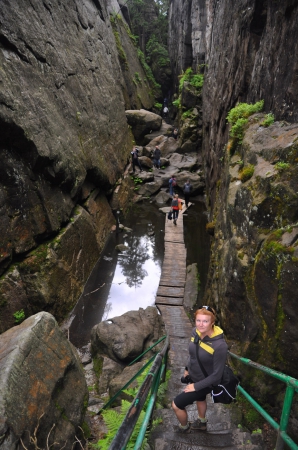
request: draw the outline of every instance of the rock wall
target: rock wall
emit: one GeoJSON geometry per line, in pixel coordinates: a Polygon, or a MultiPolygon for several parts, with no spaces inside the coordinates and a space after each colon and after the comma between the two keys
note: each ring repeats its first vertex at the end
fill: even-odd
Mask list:
{"type": "Polygon", "coordinates": [[[209,30],[211,25],[209,17],[209,10],[213,2],[209,0],[186,0],[182,2],[179,0],[171,0],[169,8],[169,27],[168,44],[172,67],[174,83],[175,83],[174,90],[177,90],[178,82],[178,76],[189,67],[196,69],[199,64],[204,64],[206,55],[206,47],[208,39],[209,30]]]}
{"type": "Polygon", "coordinates": [[[21,3],[14,0],[0,4],[0,152],[1,156],[0,179],[0,295],[1,320],[0,332],[13,325],[12,310],[24,308],[28,314],[32,313],[32,291],[42,309],[57,313],[59,317],[74,304],[104,244],[114,220],[108,201],[114,188],[124,171],[133,142],[133,137],[127,124],[125,110],[136,106],[150,108],[154,102],[154,96],[138,56],[136,47],[120,14],[116,26],[111,26],[110,13],[120,12],[118,2],[107,2],[103,0],[63,1],[34,1],[25,0],[21,3]],[[141,78],[139,84],[132,79],[136,71],[141,78]],[[86,245],[87,235],[95,245],[86,245]],[[63,278],[65,289],[60,290],[60,283],[63,278]],[[61,303],[63,312],[53,305],[61,303]],[[54,261],[59,275],[53,273],[54,261]]]}
{"type": "MultiPolygon", "coordinates": [[[[194,18],[199,16],[202,29],[200,44],[206,64],[203,92],[203,160],[206,179],[206,198],[210,216],[210,229],[215,229],[212,246],[208,285],[205,301],[216,305],[220,313],[222,325],[229,338],[235,342],[235,352],[298,378],[295,362],[295,346],[298,338],[295,327],[298,318],[295,297],[298,282],[297,263],[297,144],[298,100],[297,71],[298,5],[296,1],[288,0],[281,2],[242,0],[236,2],[209,0],[191,0],[183,2],[172,0],[170,10],[170,45],[177,44],[171,50],[176,66],[176,75],[202,57],[201,50],[195,50],[194,18]],[[228,112],[239,102],[254,103],[264,99],[264,113],[272,112],[277,121],[267,129],[262,124],[264,116],[255,116],[251,120],[242,145],[231,151],[228,143],[229,129],[226,119],[228,112]],[[241,171],[244,166],[253,165],[254,175],[249,181],[241,181],[241,171]]],[[[275,384],[275,405],[282,401],[280,389],[273,380],[263,377],[257,372],[258,381],[250,379],[259,400],[272,404],[272,392],[267,398],[267,388],[275,384]]],[[[295,429],[295,420],[291,422],[295,429]]]]}

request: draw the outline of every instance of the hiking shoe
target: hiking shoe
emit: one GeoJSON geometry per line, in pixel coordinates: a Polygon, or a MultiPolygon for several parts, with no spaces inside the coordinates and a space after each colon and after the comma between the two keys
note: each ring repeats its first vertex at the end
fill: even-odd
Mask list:
{"type": "Polygon", "coordinates": [[[183,434],[190,433],[191,427],[190,423],[188,421],[188,425],[187,423],[188,427],[185,429],[180,426],[182,425],[176,426],[175,427],[175,432],[181,433],[183,434]]]}
{"type": "Polygon", "coordinates": [[[207,429],[207,420],[206,422],[202,422],[200,419],[196,419],[195,421],[190,424],[192,430],[201,431],[206,431],[207,429]]]}
{"type": "Polygon", "coordinates": [[[174,225],[178,224],[176,222],[176,220],[173,221],[174,225]]]}

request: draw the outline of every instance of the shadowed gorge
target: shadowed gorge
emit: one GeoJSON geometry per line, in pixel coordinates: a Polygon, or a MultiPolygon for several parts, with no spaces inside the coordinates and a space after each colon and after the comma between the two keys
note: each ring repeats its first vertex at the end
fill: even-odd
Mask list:
{"type": "MultiPolygon", "coordinates": [[[[297,296],[298,272],[298,1],[238,0],[232,4],[227,0],[131,0],[125,4],[117,0],[22,0],[3,0],[0,4],[0,334],[7,346],[6,334],[17,340],[14,327],[26,318],[29,322],[22,329],[29,347],[37,342],[28,335],[35,330],[42,334],[41,342],[47,341],[51,332],[58,341],[60,336],[52,315],[60,325],[76,305],[110,235],[118,225],[119,213],[123,219],[138,201],[145,205],[155,201],[158,207],[170,206],[169,179],[174,173],[177,179],[177,191],[183,199],[183,185],[189,178],[193,186],[192,197],[204,201],[206,225],[206,247],[210,247],[200,300],[215,307],[229,344],[235,353],[297,378],[298,320],[297,296]],[[142,170],[133,171],[131,150],[137,145],[142,170]],[[152,155],[156,145],[160,148],[160,168],[154,167],[152,155]]],[[[243,383],[253,387],[257,397],[276,411],[282,403],[278,386],[237,367],[243,383]]],[[[83,379],[80,369],[67,344],[58,347],[67,360],[61,371],[61,379],[69,374],[79,386],[83,379]]],[[[70,444],[86,408],[85,385],[75,412],[75,424],[64,439],[70,444]]],[[[123,271],[133,286],[145,275],[138,272],[138,265],[129,273],[132,261],[123,259],[123,271]]],[[[132,239],[133,250],[145,262],[147,255],[139,240],[132,239]]],[[[295,398],[290,424],[293,434],[297,436],[297,402],[295,398]]],[[[10,443],[24,435],[15,429],[6,448],[19,449],[10,443]]],[[[196,240],[187,235],[185,241],[199,255],[196,240]]],[[[52,404],[53,419],[64,416],[52,404]]],[[[35,404],[34,421],[44,413],[35,404]]],[[[57,398],[60,394],[58,381],[52,384],[57,398]]],[[[10,434],[3,424],[0,440],[10,434]]],[[[194,234],[196,219],[190,216],[194,224],[188,227],[194,234]]],[[[7,352],[3,348],[3,361],[7,364],[7,352]]],[[[70,397],[68,392],[62,403],[67,404],[70,397]]],[[[4,374],[0,386],[8,384],[4,374]]]]}

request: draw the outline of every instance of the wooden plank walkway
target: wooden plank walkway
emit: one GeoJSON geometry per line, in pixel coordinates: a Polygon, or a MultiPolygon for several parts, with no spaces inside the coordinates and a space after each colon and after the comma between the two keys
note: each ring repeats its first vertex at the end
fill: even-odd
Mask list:
{"type": "Polygon", "coordinates": [[[180,211],[176,226],[166,218],[165,229],[165,252],[160,281],[155,303],[161,314],[165,323],[166,329],[170,337],[169,365],[172,373],[168,386],[168,394],[171,395],[178,392],[181,388],[180,378],[183,374],[183,369],[186,363],[188,356],[188,345],[191,334],[192,325],[183,307],[184,297],[184,291],[186,276],[186,256],[187,254],[184,242],[183,215],[186,209],[184,203],[182,211],[180,211]]]}
{"type": "MultiPolygon", "coordinates": [[[[161,423],[151,432],[151,438],[155,449],[164,450],[212,450],[216,449],[235,450],[269,450],[262,445],[252,443],[252,436],[248,433],[239,431],[238,426],[234,424],[232,420],[233,413],[232,404],[228,410],[224,405],[212,403],[208,395],[207,399],[208,407],[207,412],[208,424],[206,433],[201,432],[185,434],[175,432],[174,426],[179,424],[170,406],[173,398],[185,388],[180,381],[188,358],[188,347],[192,330],[194,325],[190,320],[184,309],[184,289],[186,278],[186,252],[183,235],[183,209],[179,214],[176,226],[166,218],[165,231],[165,253],[161,277],[155,303],[161,314],[165,323],[166,330],[170,338],[170,346],[168,362],[168,368],[172,371],[167,388],[168,408],[156,410],[156,416],[162,419],[161,423]]],[[[198,417],[195,403],[187,407],[189,420],[193,421],[198,417]]]]}

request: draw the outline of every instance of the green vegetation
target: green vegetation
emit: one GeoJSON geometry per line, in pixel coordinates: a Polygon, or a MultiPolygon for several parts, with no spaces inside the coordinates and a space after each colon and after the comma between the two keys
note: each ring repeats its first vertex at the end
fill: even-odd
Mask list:
{"type": "Polygon", "coordinates": [[[143,53],[139,48],[138,50],[138,56],[141,64],[143,68],[147,78],[155,88],[160,88],[160,86],[156,81],[153,74],[151,69],[147,63],[145,59],[145,57],[143,53]]]}
{"type": "Polygon", "coordinates": [[[150,65],[155,65],[159,67],[159,69],[166,69],[170,67],[170,60],[167,48],[163,44],[159,42],[158,36],[155,35],[157,34],[153,34],[150,38],[146,46],[146,48],[147,60],[150,65]]]}
{"type": "Polygon", "coordinates": [[[15,321],[16,324],[18,324],[22,322],[25,318],[25,314],[23,309],[22,309],[18,311],[17,311],[13,314],[15,321]]]}
{"type": "Polygon", "coordinates": [[[172,103],[175,107],[180,108],[181,106],[181,102],[180,95],[178,99],[173,101],[172,103]]]}
{"type": "Polygon", "coordinates": [[[243,413],[242,415],[243,419],[242,424],[238,426],[241,428],[243,427],[248,429],[252,432],[255,430],[259,430],[259,427],[263,425],[265,422],[265,420],[251,404],[242,395],[238,395],[237,398],[237,402],[239,406],[243,413]]]}
{"type": "MultiPolygon", "coordinates": [[[[108,430],[107,434],[104,438],[99,440],[96,444],[91,447],[102,450],[108,449],[124,418],[132,403],[122,399],[120,411],[117,407],[117,410],[113,409],[105,410],[102,413],[103,418],[108,430]]],[[[132,435],[125,449],[133,449],[142,424],[145,417],[145,411],[147,407],[149,398],[148,398],[143,407],[132,435]]],[[[156,407],[161,408],[165,407],[165,395],[169,378],[171,372],[167,370],[165,382],[160,384],[156,402],[156,407]]],[[[145,379],[150,369],[150,365],[140,375],[136,380],[136,386],[132,388],[127,388],[124,392],[134,397],[137,393],[141,385],[145,379]]],[[[147,432],[141,448],[146,448],[147,443],[147,439],[149,432],[147,432]]],[[[159,420],[152,422],[152,427],[156,426],[161,421],[159,420]]]]}
{"type": "Polygon", "coordinates": [[[277,162],[275,165],[275,166],[279,171],[283,171],[289,168],[290,166],[290,164],[285,162],[279,161],[281,162],[277,162]]]}
{"type": "Polygon", "coordinates": [[[204,78],[203,74],[199,73],[198,74],[194,74],[192,68],[188,68],[178,77],[180,78],[179,83],[179,92],[181,92],[183,88],[185,82],[187,82],[192,86],[193,86],[199,91],[201,91],[202,85],[203,87],[204,78]]]}
{"type": "Polygon", "coordinates": [[[239,177],[242,182],[244,182],[248,180],[253,176],[254,172],[254,166],[251,164],[242,169],[240,173],[239,177]]]}
{"type": "Polygon", "coordinates": [[[111,23],[113,32],[115,39],[117,49],[120,63],[124,68],[125,69],[127,70],[128,68],[127,58],[124,50],[122,46],[121,41],[120,35],[117,29],[117,24],[116,20],[111,20],[111,23]]]}
{"type": "Polygon", "coordinates": [[[158,87],[162,83],[165,88],[170,88],[171,80],[171,67],[167,44],[168,40],[168,20],[167,13],[169,5],[169,0],[159,0],[150,3],[146,0],[130,0],[128,4],[131,28],[133,34],[139,36],[138,43],[140,50],[144,55],[144,60],[152,72],[154,81],[158,83],[158,87]],[[154,11],[150,8],[154,7],[154,11]]]}
{"type": "MultiPolygon", "coordinates": [[[[107,427],[108,431],[105,437],[101,439],[95,444],[93,445],[93,449],[108,450],[112,441],[123,421],[125,416],[131,405],[128,401],[122,400],[122,403],[120,411],[113,410],[113,409],[102,412],[103,419],[107,427]]],[[[146,413],[142,411],[135,426],[134,431],[125,449],[133,449],[135,445],[136,441],[138,435],[146,413]]]]}
{"type": "Polygon", "coordinates": [[[132,176],[131,178],[136,186],[139,184],[143,183],[143,180],[136,176],[132,176]]]}
{"type": "Polygon", "coordinates": [[[137,73],[136,71],[134,76],[136,81],[141,84],[142,82],[142,81],[138,72],[137,73]]]}
{"type": "Polygon", "coordinates": [[[267,114],[266,114],[265,118],[261,124],[259,125],[266,127],[268,127],[274,123],[274,115],[271,113],[267,114]]]}
{"type": "Polygon", "coordinates": [[[240,103],[235,107],[230,110],[227,116],[228,123],[232,125],[230,131],[230,137],[234,139],[235,142],[241,144],[243,139],[244,132],[245,126],[248,121],[248,117],[257,112],[261,111],[264,105],[264,101],[260,100],[254,104],[240,103]]]}
{"type": "Polygon", "coordinates": [[[161,110],[162,106],[162,104],[157,102],[154,104],[154,107],[159,110],[161,110]]]}

